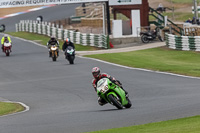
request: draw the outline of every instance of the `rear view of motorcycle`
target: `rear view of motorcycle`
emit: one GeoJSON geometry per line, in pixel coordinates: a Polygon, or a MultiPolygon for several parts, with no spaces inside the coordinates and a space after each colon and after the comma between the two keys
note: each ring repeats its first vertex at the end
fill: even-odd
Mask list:
{"type": "Polygon", "coordinates": [[[141,40],[143,43],[150,43],[148,42],[155,40],[158,36],[158,38],[162,43],[164,41],[160,34],[159,33],[159,28],[157,27],[156,26],[155,30],[151,31],[149,30],[144,32],[140,32],[141,40]]]}
{"type": "Polygon", "coordinates": [[[12,47],[11,43],[7,41],[7,42],[4,43],[3,51],[5,52],[6,56],[9,56],[11,52],[11,47],[12,47]]]}
{"type": "Polygon", "coordinates": [[[69,45],[65,51],[65,58],[68,60],[70,64],[74,64],[75,54],[75,49],[72,47],[70,46],[69,45]]]}
{"type": "Polygon", "coordinates": [[[56,61],[58,57],[58,47],[56,45],[52,45],[50,49],[50,53],[52,58],[52,61],[56,61]]]}

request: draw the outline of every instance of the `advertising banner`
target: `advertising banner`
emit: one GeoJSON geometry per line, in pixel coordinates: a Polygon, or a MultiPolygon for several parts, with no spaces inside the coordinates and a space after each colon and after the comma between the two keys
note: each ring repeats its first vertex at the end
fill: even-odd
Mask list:
{"type": "Polygon", "coordinates": [[[109,4],[110,6],[123,5],[131,5],[142,4],[142,0],[109,0],[109,4]]]}
{"type": "Polygon", "coordinates": [[[104,2],[109,0],[0,0],[0,8],[5,8],[16,7],[31,6],[47,5],[58,4],[67,4],[80,3],[95,2],[104,2]]]}

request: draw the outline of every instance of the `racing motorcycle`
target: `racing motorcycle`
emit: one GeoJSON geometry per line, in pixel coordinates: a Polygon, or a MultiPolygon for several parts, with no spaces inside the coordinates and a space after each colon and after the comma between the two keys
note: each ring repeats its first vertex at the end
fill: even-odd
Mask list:
{"type": "Polygon", "coordinates": [[[140,32],[141,39],[143,43],[150,43],[148,42],[155,40],[158,36],[158,38],[162,43],[164,41],[162,37],[160,37],[162,36],[158,34],[159,32],[158,31],[158,27],[156,27],[155,30],[151,31],[140,32]]]}
{"type": "Polygon", "coordinates": [[[107,78],[104,78],[100,79],[97,83],[97,95],[103,99],[107,102],[117,107],[118,109],[129,108],[133,105],[132,104],[128,97],[125,96],[125,91],[122,89],[117,85],[113,83],[107,78]]]}
{"type": "Polygon", "coordinates": [[[68,60],[70,64],[74,64],[75,54],[75,49],[72,47],[70,46],[69,45],[65,51],[65,58],[68,60]]]}
{"type": "Polygon", "coordinates": [[[6,56],[9,56],[11,52],[11,48],[12,46],[10,42],[7,41],[5,42],[4,43],[3,51],[5,52],[6,56]]]}
{"type": "Polygon", "coordinates": [[[58,47],[56,45],[52,45],[50,48],[50,56],[51,56],[53,61],[56,61],[58,57],[58,47]]]}

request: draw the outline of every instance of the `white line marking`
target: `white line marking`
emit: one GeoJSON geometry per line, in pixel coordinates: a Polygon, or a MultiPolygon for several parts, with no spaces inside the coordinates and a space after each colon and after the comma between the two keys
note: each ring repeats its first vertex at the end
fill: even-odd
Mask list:
{"type": "Polygon", "coordinates": [[[98,59],[86,57],[80,56],[77,57],[89,59],[101,62],[112,65],[124,68],[135,70],[144,71],[156,73],[162,74],[175,76],[187,78],[196,79],[200,79],[200,77],[187,76],[178,74],[171,73],[167,72],[155,71],[141,68],[137,68],[125,66],[113,63],[112,63],[98,59]]]}
{"type": "MultiPolygon", "coordinates": [[[[76,55],[80,58],[82,58],[89,59],[97,61],[108,64],[124,68],[135,70],[144,71],[156,73],[162,74],[175,76],[187,78],[196,79],[200,79],[200,77],[187,76],[178,74],[171,73],[167,72],[155,71],[146,69],[138,68],[130,67],[117,64],[113,63],[112,63],[98,59],[97,59],[86,57],[76,55]]],[[[36,45],[44,47],[46,46],[37,43],[33,41],[26,40],[18,37],[14,37],[20,39],[21,39],[21,40],[36,44],[36,45]]]]}
{"type": "Polygon", "coordinates": [[[25,109],[25,110],[18,112],[5,115],[0,116],[0,118],[3,117],[14,115],[26,112],[30,110],[30,107],[25,104],[21,102],[9,101],[3,101],[1,102],[13,103],[17,103],[22,105],[25,109]]]}

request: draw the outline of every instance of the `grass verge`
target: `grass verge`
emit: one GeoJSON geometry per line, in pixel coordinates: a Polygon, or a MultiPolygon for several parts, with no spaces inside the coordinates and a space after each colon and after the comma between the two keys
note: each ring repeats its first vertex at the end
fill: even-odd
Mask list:
{"type": "Polygon", "coordinates": [[[91,132],[89,133],[199,133],[200,131],[200,125],[199,127],[200,121],[199,122],[200,116],[195,116],[193,117],[184,118],[173,120],[165,121],[161,122],[151,123],[143,125],[132,126],[128,127],[118,128],[106,130],[91,132]]]}
{"type": "MultiPolygon", "coordinates": [[[[46,46],[47,42],[49,41],[50,37],[43,35],[36,34],[32,33],[24,32],[7,32],[7,34],[17,37],[19,37],[25,39],[34,41],[38,43],[46,46]]],[[[94,47],[88,46],[84,46],[75,44],[76,51],[89,51],[96,50],[99,49],[94,47]]],[[[59,40],[60,45],[60,49],[61,49],[64,42],[63,40],[59,40]]]]}
{"type": "Polygon", "coordinates": [[[165,47],[159,47],[161,48],[156,48],[144,50],[128,52],[116,53],[112,53],[93,55],[87,55],[86,57],[96,58],[102,60],[114,63],[131,67],[148,69],[158,71],[168,72],[173,73],[191,76],[195,76],[200,77],[200,54],[199,52],[189,51],[184,51],[172,50],[165,47]]]}
{"type": "MultiPolygon", "coordinates": [[[[183,12],[185,13],[181,12],[175,12],[174,15],[174,19],[177,21],[181,22],[185,22],[185,21],[189,19],[187,18],[191,18],[192,19],[194,15],[195,14],[190,13],[187,13],[183,12]]],[[[163,12],[165,13],[161,13],[163,14],[161,15],[168,16],[168,17],[171,21],[173,17],[173,13],[171,12],[163,12]]],[[[157,21],[157,19],[152,16],[149,16],[150,21],[157,21]]]]}
{"type": "Polygon", "coordinates": [[[23,111],[24,110],[26,109],[20,104],[18,103],[1,102],[0,103],[0,116],[8,114],[10,114],[23,111]]]}

